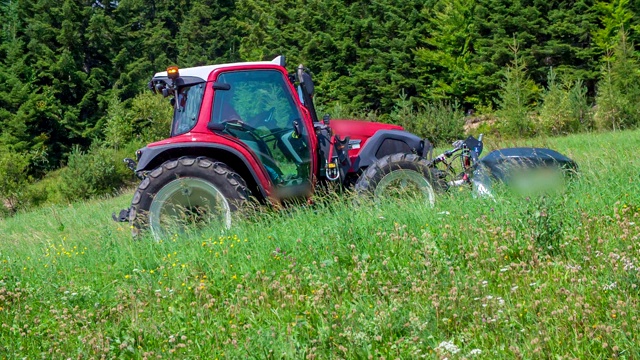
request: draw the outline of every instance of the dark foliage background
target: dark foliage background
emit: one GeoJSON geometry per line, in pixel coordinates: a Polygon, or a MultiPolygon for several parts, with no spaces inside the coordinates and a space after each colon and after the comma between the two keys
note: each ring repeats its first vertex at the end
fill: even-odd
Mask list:
{"type": "Polygon", "coordinates": [[[43,178],[69,161],[70,153],[77,172],[80,156],[108,147],[114,152],[147,140],[149,131],[162,136],[166,121],[159,120],[161,102],[140,95],[152,74],[174,64],[184,67],[224,62],[269,59],[285,53],[291,66],[303,62],[315,73],[319,107],[341,115],[359,114],[382,121],[395,122],[443,141],[462,132],[462,115],[470,110],[487,117],[491,130],[513,135],[558,134],[597,128],[614,129],[638,125],[638,73],[636,48],[640,10],[639,0],[592,1],[488,0],[406,0],[354,1],[322,0],[175,0],[0,0],[0,165],[0,198],[17,198],[21,186],[43,178]],[[449,121],[447,132],[438,136],[439,121],[449,121]]]}

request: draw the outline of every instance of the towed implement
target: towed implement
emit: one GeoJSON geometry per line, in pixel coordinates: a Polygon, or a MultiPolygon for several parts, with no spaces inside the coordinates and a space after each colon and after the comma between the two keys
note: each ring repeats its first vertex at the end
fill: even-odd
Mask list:
{"type": "Polygon", "coordinates": [[[265,204],[281,204],[310,197],[319,186],[337,184],[326,188],[355,189],[358,193],[382,197],[408,191],[421,195],[427,204],[433,204],[437,193],[445,191],[450,187],[474,183],[474,179],[489,178],[500,179],[503,161],[499,159],[562,169],[575,169],[575,164],[564,156],[548,149],[525,149],[503,156],[489,154],[484,162],[478,159],[483,141],[472,138],[454,143],[454,149],[436,157],[430,156],[433,148],[430,142],[406,131],[400,126],[366,121],[318,119],[313,102],[314,86],[310,72],[301,65],[291,74],[285,68],[284,57],[280,56],[272,61],[224,64],[180,69],[173,67],[156,74],[149,83],[150,89],[170,98],[174,111],[170,138],[150,144],[136,152],[136,159],[124,159],[127,164],[141,180],[128,209],[122,210],[115,220],[131,222],[134,235],[147,228],[156,239],[193,226],[230,228],[232,220],[232,213],[253,201],[265,204]],[[459,157],[463,166],[462,174],[452,174],[451,160],[459,157]]]}

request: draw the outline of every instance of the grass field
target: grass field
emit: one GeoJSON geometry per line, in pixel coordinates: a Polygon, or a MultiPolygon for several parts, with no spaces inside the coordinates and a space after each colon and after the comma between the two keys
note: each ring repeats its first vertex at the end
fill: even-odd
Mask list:
{"type": "Polygon", "coordinates": [[[582,172],[563,194],[528,198],[498,188],[496,201],[473,198],[469,191],[456,191],[439,198],[434,209],[408,200],[402,204],[354,205],[348,199],[336,198],[332,205],[273,213],[269,211],[241,221],[230,232],[193,234],[156,241],[132,241],[127,226],[110,221],[111,212],[127,206],[131,195],[61,207],[44,208],[0,222],[0,358],[146,358],[275,358],[308,359],[341,358],[432,359],[640,358],[640,189],[638,183],[640,172],[640,131],[599,134],[587,134],[528,142],[559,150],[577,161],[582,172]]]}

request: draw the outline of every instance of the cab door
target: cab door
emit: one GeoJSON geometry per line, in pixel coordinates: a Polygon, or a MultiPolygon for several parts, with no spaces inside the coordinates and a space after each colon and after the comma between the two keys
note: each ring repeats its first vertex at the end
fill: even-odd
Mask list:
{"type": "Polygon", "coordinates": [[[311,144],[307,128],[304,124],[302,116],[288,80],[283,73],[275,69],[225,71],[218,74],[215,84],[226,84],[215,91],[211,115],[210,128],[216,128],[221,132],[238,140],[253,152],[268,174],[273,184],[276,195],[284,198],[288,197],[305,196],[311,191],[313,162],[311,144]]]}

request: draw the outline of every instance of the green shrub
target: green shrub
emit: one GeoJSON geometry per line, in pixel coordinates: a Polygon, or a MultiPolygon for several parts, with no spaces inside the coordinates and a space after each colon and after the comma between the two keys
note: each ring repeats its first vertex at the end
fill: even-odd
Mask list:
{"type": "Polygon", "coordinates": [[[4,213],[11,213],[17,210],[20,206],[24,186],[28,183],[28,168],[30,161],[30,155],[27,153],[21,153],[13,152],[7,149],[4,149],[0,151],[0,207],[4,213]]]}
{"type": "Polygon", "coordinates": [[[133,173],[125,167],[122,161],[123,154],[127,152],[128,148],[119,151],[115,149],[99,145],[94,145],[86,152],[76,147],[69,156],[67,166],[61,170],[60,177],[60,192],[65,200],[72,201],[90,198],[99,195],[110,194],[133,179],[133,173]]]}
{"type": "Polygon", "coordinates": [[[145,92],[132,99],[129,114],[130,118],[136,123],[136,130],[139,135],[137,139],[145,143],[153,142],[167,138],[170,134],[173,110],[168,99],[156,94],[149,92],[145,92]]]}
{"type": "Polygon", "coordinates": [[[164,139],[169,137],[172,117],[172,108],[169,101],[161,96],[148,92],[139,95],[127,102],[122,102],[116,96],[110,100],[104,132],[105,140],[105,145],[115,149],[119,149],[124,146],[133,142],[142,143],[147,143],[164,139]]]}
{"type": "Polygon", "coordinates": [[[130,114],[125,107],[124,103],[114,96],[109,100],[109,104],[104,131],[105,137],[105,142],[107,145],[116,149],[133,140],[135,135],[134,131],[135,125],[130,114]]]}
{"type": "Polygon", "coordinates": [[[428,139],[437,146],[442,145],[461,138],[464,133],[464,114],[457,105],[442,101],[425,103],[416,108],[403,92],[396,103],[395,109],[390,115],[391,122],[397,124],[402,125],[406,130],[419,136],[428,139]]]}
{"type": "Polygon", "coordinates": [[[33,208],[47,204],[57,204],[65,202],[60,190],[61,178],[61,170],[56,170],[46,174],[44,178],[29,184],[25,187],[22,199],[25,209],[33,208]]]}
{"type": "Polygon", "coordinates": [[[329,115],[331,119],[358,119],[370,121],[385,121],[384,116],[380,118],[379,114],[375,111],[367,109],[355,109],[338,101],[336,101],[328,105],[322,104],[318,104],[316,111],[321,120],[325,114],[329,115]]]}
{"type": "Polygon", "coordinates": [[[551,67],[548,74],[548,85],[546,90],[542,94],[542,104],[539,109],[539,114],[538,121],[536,125],[536,132],[549,135],[563,135],[591,128],[591,114],[587,98],[587,90],[581,80],[575,81],[567,81],[561,82],[557,80],[557,75],[551,67]]]}
{"type": "Polygon", "coordinates": [[[605,130],[617,130],[637,126],[640,122],[640,104],[638,100],[640,96],[640,75],[637,70],[639,65],[637,56],[635,55],[633,46],[626,42],[626,35],[621,31],[618,44],[606,58],[606,62],[603,66],[600,80],[597,86],[595,121],[597,128],[605,130]]]}
{"type": "Polygon", "coordinates": [[[532,136],[534,133],[533,124],[531,118],[531,105],[538,91],[537,85],[528,77],[525,65],[519,55],[518,43],[514,39],[514,44],[510,47],[514,57],[513,61],[506,67],[504,74],[504,79],[499,93],[500,99],[498,100],[499,110],[497,114],[500,121],[500,130],[503,135],[525,137],[532,136]]]}

